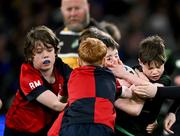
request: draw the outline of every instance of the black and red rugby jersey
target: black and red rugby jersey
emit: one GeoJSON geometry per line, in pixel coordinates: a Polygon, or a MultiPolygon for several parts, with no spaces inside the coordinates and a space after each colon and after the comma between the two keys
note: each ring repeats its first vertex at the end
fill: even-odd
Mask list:
{"type": "Polygon", "coordinates": [[[14,129],[18,131],[25,132],[36,133],[40,131],[45,127],[49,125],[53,120],[55,118],[56,112],[50,109],[36,101],[36,98],[43,92],[47,90],[51,90],[54,94],[58,95],[58,93],[62,92],[66,92],[66,85],[67,81],[66,81],[69,77],[71,70],[68,66],[61,61],[61,59],[57,58],[54,67],[55,65],[54,72],[56,81],[52,84],[49,84],[43,77],[39,71],[32,67],[32,65],[24,63],[21,67],[20,79],[19,81],[20,86],[17,92],[13,102],[11,106],[6,115],[6,126],[9,128],[14,129]]]}
{"type": "Polygon", "coordinates": [[[110,70],[97,66],[83,66],[73,70],[70,76],[70,78],[68,82],[68,99],[69,107],[64,111],[64,115],[62,121],[61,128],[65,127],[65,126],[77,123],[94,123],[103,124],[113,129],[114,131],[114,125],[116,113],[115,112],[113,104],[115,100],[116,88],[116,80],[114,76],[110,70]]]}

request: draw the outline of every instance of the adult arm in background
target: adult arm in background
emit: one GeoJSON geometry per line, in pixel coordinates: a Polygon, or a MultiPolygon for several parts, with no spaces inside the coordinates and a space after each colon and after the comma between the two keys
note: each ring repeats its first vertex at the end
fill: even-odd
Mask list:
{"type": "Polygon", "coordinates": [[[137,95],[141,96],[139,97],[150,98],[155,98],[153,97],[159,98],[163,98],[176,99],[180,98],[180,86],[173,86],[157,87],[156,85],[152,84],[148,83],[150,84],[146,84],[138,85],[133,88],[133,92],[137,95]]]}

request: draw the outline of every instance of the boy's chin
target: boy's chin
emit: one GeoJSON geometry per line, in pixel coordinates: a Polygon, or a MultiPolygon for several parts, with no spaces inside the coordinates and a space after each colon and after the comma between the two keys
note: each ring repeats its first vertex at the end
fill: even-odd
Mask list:
{"type": "Polygon", "coordinates": [[[41,68],[42,71],[46,71],[50,70],[51,67],[49,66],[50,67],[45,67],[41,68]]]}
{"type": "Polygon", "coordinates": [[[152,81],[156,81],[159,80],[159,77],[155,78],[151,78],[152,81]]]}

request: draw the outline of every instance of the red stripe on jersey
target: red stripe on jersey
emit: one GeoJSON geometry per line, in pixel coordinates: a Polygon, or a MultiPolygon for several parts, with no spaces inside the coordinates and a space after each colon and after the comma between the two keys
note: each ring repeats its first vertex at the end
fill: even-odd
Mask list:
{"type": "Polygon", "coordinates": [[[94,122],[97,123],[103,124],[107,125],[107,126],[112,128],[114,131],[114,127],[116,114],[113,104],[109,101],[106,101],[108,100],[103,98],[97,97],[96,99],[94,111],[94,122]]]}
{"type": "Polygon", "coordinates": [[[96,97],[95,86],[94,72],[93,72],[95,68],[96,67],[82,66],[84,67],[77,68],[71,72],[70,78],[68,84],[68,93],[72,95],[69,95],[69,104],[70,104],[77,100],[78,99],[85,98],[96,97]],[[90,87],[89,85],[90,83],[90,87]],[[75,79],[77,80],[74,80],[75,79]]]}
{"type": "Polygon", "coordinates": [[[47,136],[59,136],[59,132],[61,127],[61,124],[64,113],[64,111],[60,113],[58,117],[54,122],[52,126],[49,130],[47,136]]]}

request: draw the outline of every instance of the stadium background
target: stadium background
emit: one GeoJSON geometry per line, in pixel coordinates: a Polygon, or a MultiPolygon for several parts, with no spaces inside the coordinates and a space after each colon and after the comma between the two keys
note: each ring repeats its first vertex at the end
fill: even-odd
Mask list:
{"type": "MultiPolygon", "coordinates": [[[[90,11],[91,17],[95,18],[98,22],[105,21],[112,22],[119,28],[122,37],[120,41],[118,41],[121,46],[120,49],[120,56],[124,63],[130,66],[132,66],[137,63],[137,46],[140,40],[145,37],[153,34],[157,34],[161,36],[165,40],[166,46],[172,59],[169,68],[170,74],[173,79],[179,72],[179,66],[175,67],[177,62],[180,58],[180,36],[179,32],[180,16],[180,0],[111,0],[90,0],[90,11]]],[[[54,30],[63,24],[59,9],[60,5],[60,0],[1,0],[0,9],[0,96],[3,100],[4,105],[0,112],[1,112],[0,121],[0,135],[4,135],[2,133],[4,126],[4,115],[6,112],[16,91],[18,84],[17,85],[20,65],[23,60],[23,51],[22,49],[24,37],[27,31],[34,26],[41,25],[46,25],[54,30]]],[[[162,113],[167,111],[168,105],[167,107],[168,101],[162,109],[162,113]]]]}

